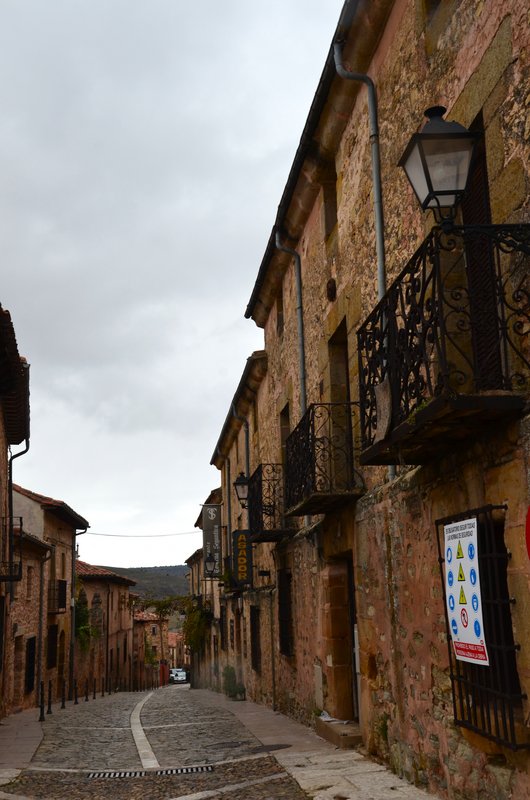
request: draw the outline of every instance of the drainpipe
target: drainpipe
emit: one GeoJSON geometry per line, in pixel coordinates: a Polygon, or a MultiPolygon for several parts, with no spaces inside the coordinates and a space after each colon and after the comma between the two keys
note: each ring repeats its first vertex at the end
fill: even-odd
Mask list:
{"type": "MultiPolygon", "coordinates": [[[[26,393],[26,410],[27,432],[24,449],[13,455],[10,455],[8,466],[8,491],[9,537],[9,562],[12,566],[14,557],[14,538],[13,515],[13,469],[12,464],[15,459],[27,453],[30,447],[30,432],[29,425],[30,413],[29,390],[26,393]]],[[[29,373],[30,365],[26,362],[22,360],[21,365],[26,372],[27,378],[26,387],[29,387],[29,373]]],[[[14,598],[14,588],[13,583],[11,581],[9,591],[10,601],[12,602],[14,598]]]]}
{"type": "Polygon", "coordinates": [[[303,315],[302,294],[301,263],[301,259],[299,254],[295,249],[288,248],[281,243],[279,231],[276,229],[275,238],[275,244],[277,249],[288,254],[294,258],[295,264],[296,292],[297,303],[296,307],[298,331],[298,340],[300,387],[300,402],[301,418],[306,413],[307,407],[306,375],[305,364],[305,345],[303,315]]]}
{"type": "Polygon", "coordinates": [[[274,640],[274,618],[273,597],[274,589],[269,589],[269,598],[270,602],[269,606],[270,612],[270,630],[271,652],[271,667],[272,701],[272,710],[276,711],[276,676],[275,663],[274,640]]]}
{"type": "MultiPolygon", "coordinates": [[[[343,79],[361,82],[367,86],[372,166],[372,177],[374,197],[374,208],[376,243],[378,290],[378,301],[382,299],[386,291],[386,271],[384,233],[384,221],[381,182],[379,137],[376,91],[374,82],[368,75],[346,70],[342,61],[342,49],[340,42],[334,42],[334,58],[337,74],[343,79]]],[[[388,470],[388,476],[391,481],[395,478],[396,471],[394,466],[390,466],[388,470]]]]}

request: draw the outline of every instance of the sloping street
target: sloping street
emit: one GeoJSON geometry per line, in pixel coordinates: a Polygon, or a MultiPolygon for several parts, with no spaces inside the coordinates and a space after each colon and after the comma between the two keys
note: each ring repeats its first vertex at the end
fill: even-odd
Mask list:
{"type": "Polygon", "coordinates": [[[219,800],[230,796],[231,800],[302,800],[309,797],[327,800],[410,798],[424,800],[430,796],[400,780],[381,766],[353,751],[338,750],[305,727],[254,703],[228,701],[224,695],[178,686],[168,686],[153,692],[114,694],[55,707],[42,724],[37,722],[38,711],[27,711],[9,718],[0,725],[0,774],[3,784],[0,796],[2,800],[83,798],[148,799],[158,800],[219,800]]]}

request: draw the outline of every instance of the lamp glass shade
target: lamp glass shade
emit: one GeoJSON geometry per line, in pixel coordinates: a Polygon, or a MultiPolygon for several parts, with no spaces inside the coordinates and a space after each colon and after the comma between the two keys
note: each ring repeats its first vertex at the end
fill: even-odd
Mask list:
{"type": "Polygon", "coordinates": [[[210,552],[206,558],[205,557],[204,564],[204,570],[206,575],[212,575],[215,569],[215,558],[210,552]]]}
{"type": "Polygon", "coordinates": [[[446,110],[438,107],[425,113],[430,117],[421,133],[413,135],[399,163],[404,169],[422,209],[455,207],[460,201],[465,190],[470,171],[477,134],[468,131],[458,123],[444,121],[440,114],[446,110]]]}
{"type": "Polygon", "coordinates": [[[243,508],[245,508],[247,503],[248,495],[248,480],[242,472],[241,472],[236,479],[233,484],[237,496],[239,501],[243,508]]]}

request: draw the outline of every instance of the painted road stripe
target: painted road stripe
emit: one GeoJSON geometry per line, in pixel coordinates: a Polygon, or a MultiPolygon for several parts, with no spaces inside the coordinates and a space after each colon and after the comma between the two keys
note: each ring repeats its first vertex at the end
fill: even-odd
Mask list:
{"type": "Polygon", "coordinates": [[[136,705],[131,713],[130,720],[131,730],[135,743],[143,768],[158,768],[160,765],[150,745],[142,727],[140,719],[141,711],[144,705],[154,693],[150,692],[145,698],[136,705]]]}

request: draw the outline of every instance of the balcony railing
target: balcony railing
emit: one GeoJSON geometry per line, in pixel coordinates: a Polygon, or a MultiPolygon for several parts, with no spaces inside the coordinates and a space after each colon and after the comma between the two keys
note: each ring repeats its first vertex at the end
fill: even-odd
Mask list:
{"type": "Polygon", "coordinates": [[[62,580],[53,579],[49,581],[48,592],[48,613],[53,614],[66,612],[67,608],[67,580],[62,580]]]}
{"type": "Polygon", "coordinates": [[[361,476],[355,467],[356,463],[353,442],[355,404],[351,403],[312,404],[298,425],[286,440],[286,513],[293,516],[315,513],[323,513],[362,494],[364,490],[364,484],[361,476]]]}
{"type": "Polygon", "coordinates": [[[249,526],[252,542],[278,541],[285,535],[289,527],[289,521],[284,518],[284,475],[283,464],[260,464],[249,480],[248,504],[249,514],[249,526]]]}
{"type": "Polygon", "coordinates": [[[358,331],[362,455],[361,464],[423,463],[456,440],[470,434],[485,421],[523,408],[530,372],[529,332],[530,324],[529,264],[530,248],[530,225],[509,226],[458,226],[448,233],[435,227],[358,331]]]}
{"type": "Polygon", "coordinates": [[[0,582],[11,582],[20,581],[22,577],[22,517],[2,517],[2,524],[1,556],[0,561],[0,582]]]}

